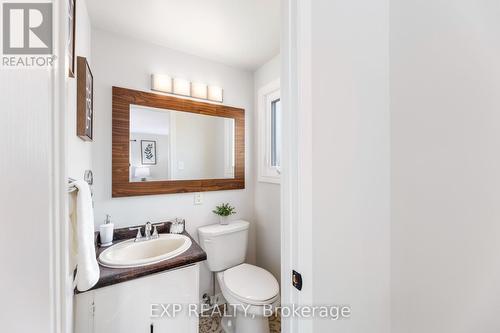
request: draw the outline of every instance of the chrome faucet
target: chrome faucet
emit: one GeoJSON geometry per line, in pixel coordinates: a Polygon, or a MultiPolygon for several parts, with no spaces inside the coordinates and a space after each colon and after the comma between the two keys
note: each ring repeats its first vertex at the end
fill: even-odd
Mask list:
{"type": "Polygon", "coordinates": [[[147,221],[149,222],[146,222],[145,227],[145,236],[146,240],[152,239],[151,238],[151,234],[152,226],[151,222],[147,221]]]}
{"type": "Polygon", "coordinates": [[[129,230],[137,230],[137,234],[134,240],[134,242],[146,241],[149,240],[158,238],[159,236],[157,229],[158,226],[160,226],[164,225],[164,223],[152,224],[152,223],[148,221],[144,226],[145,230],[145,234],[143,238],[141,231],[141,227],[137,227],[129,228],[129,230]],[[151,235],[151,231],[154,227],[153,233],[151,235]]]}
{"type": "Polygon", "coordinates": [[[153,233],[151,237],[153,238],[151,239],[155,239],[159,237],[159,234],[157,230],[157,227],[162,226],[165,224],[163,223],[153,224],[154,229],[153,233]]]}

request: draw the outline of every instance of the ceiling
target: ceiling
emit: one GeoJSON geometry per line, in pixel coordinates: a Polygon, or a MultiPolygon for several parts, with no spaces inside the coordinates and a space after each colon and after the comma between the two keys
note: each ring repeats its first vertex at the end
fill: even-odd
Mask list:
{"type": "Polygon", "coordinates": [[[86,0],[92,27],[129,36],[173,49],[232,66],[250,70],[256,69],[279,53],[280,35],[280,0],[105,0],[86,0]]]}

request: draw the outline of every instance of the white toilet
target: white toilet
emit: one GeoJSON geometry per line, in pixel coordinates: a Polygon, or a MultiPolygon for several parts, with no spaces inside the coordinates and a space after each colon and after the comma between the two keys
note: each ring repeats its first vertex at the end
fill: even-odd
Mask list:
{"type": "Polygon", "coordinates": [[[223,318],[222,325],[226,333],[269,333],[268,318],[264,317],[265,311],[279,304],[279,284],[273,275],[260,267],[244,263],[247,249],[249,222],[239,220],[226,225],[215,224],[202,227],[198,229],[200,244],[207,254],[207,261],[209,269],[215,273],[223,295],[229,304],[231,309],[236,309],[236,313],[232,313],[230,317],[223,318]],[[247,309],[246,314],[243,309],[247,309]]]}

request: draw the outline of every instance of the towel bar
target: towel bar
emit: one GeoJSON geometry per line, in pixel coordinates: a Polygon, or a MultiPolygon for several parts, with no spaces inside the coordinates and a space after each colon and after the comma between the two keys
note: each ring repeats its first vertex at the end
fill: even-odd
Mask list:
{"type": "MultiPolygon", "coordinates": [[[[84,175],[84,179],[89,185],[93,185],[93,174],[91,170],[86,170],[84,175]]],[[[74,179],[69,177],[68,180],[68,193],[70,193],[74,192],[78,190],[76,186],[72,183],[76,180],[74,179]]]]}

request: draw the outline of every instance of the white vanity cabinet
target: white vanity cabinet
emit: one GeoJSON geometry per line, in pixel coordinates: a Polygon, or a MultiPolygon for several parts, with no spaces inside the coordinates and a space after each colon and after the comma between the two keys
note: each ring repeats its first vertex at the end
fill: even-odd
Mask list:
{"type": "MultiPolygon", "coordinates": [[[[198,263],[190,266],[151,275],[86,292],[75,296],[75,333],[162,333],[171,332],[198,333],[198,317],[189,314],[189,304],[199,304],[199,268],[198,263]],[[162,304],[167,308],[169,304],[182,304],[183,311],[172,318],[159,316],[163,311],[162,307],[153,306],[154,310],[152,315],[152,304],[162,304]]],[[[173,313],[171,305],[168,312],[173,313]]]]}

